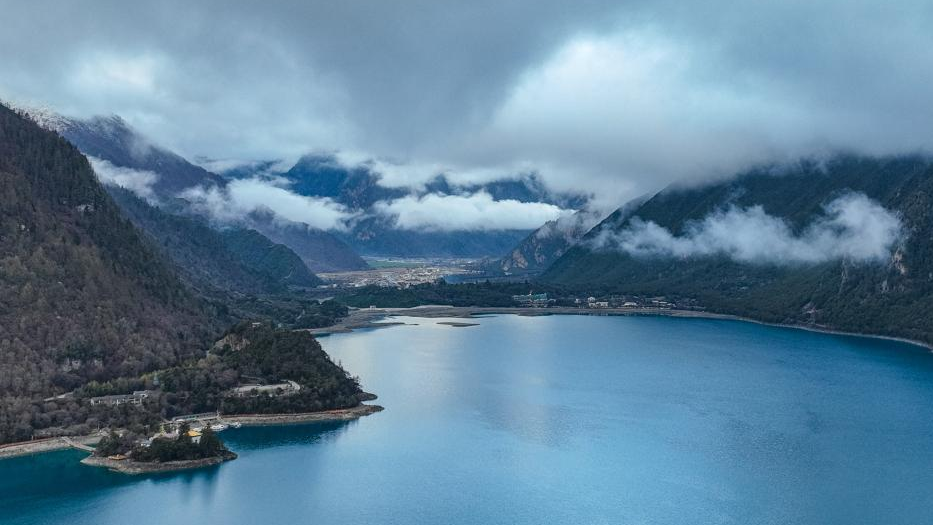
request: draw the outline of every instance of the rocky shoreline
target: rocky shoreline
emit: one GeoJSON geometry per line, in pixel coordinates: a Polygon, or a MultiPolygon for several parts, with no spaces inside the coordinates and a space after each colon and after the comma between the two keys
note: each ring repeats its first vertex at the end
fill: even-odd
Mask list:
{"type": "Polygon", "coordinates": [[[129,459],[119,460],[91,455],[81,460],[82,464],[94,467],[105,468],[109,470],[125,474],[134,475],[194,469],[220,464],[237,458],[237,454],[230,451],[226,451],[218,456],[194,460],[162,462],[140,462],[129,459]]]}
{"type": "MultiPolygon", "coordinates": [[[[238,423],[243,426],[261,426],[295,424],[328,421],[343,421],[352,420],[384,410],[384,406],[361,404],[353,408],[305,413],[287,414],[253,414],[230,416],[224,416],[224,420],[231,423],[238,423]]],[[[94,445],[100,440],[101,436],[96,434],[91,436],[69,437],[58,437],[19,443],[13,443],[0,446],[0,460],[8,458],[51,452],[74,448],[76,444],[81,445],[94,445]]],[[[364,400],[368,401],[376,399],[375,395],[369,393],[364,400]]],[[[173,470],[169,469],[152,470],[151,472],[173,470]]],[[[92,466],[105,466],[103,461],[97,461],[102,464],[92,466]]],[[[116,460],[108,460],[117,463],[123,463],[116,460]]],[[[106,458],[96,458],[101,460],[106,458]]]]}
{"type": "Polygon", "coordinates": [[[288,414],[253,414],[229,416],[224,416],[224,421],[241,424],[243,426],[257,426],[280,425],[327,421],[341,421],[352,420],[384,410],[383,406],[362,404],[356,407],[317,412],[288,414]]]}

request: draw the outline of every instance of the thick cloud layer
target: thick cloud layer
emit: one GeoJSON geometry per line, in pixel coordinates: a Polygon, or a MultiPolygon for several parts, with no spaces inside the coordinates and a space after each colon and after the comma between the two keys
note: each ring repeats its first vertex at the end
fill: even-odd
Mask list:
{"type": "Polygon", "coordinates": [[[258,179],[233,180],[224,188],[212,187],[208,188],[200,187],[191,188],[182,192],[181,197],[190,201],[193,205],[221,222],[239,222],[252,212],[266,212],[283,221],[301,223],[324,230],[341,230],[346,228],[346,222],[354,216],[340,205],[329,199],[302,196],[276,185],[270,181],[258,179]]]}
{"type": "Polygon", "coordinates": [[[899,218],[863,194],[852,193],[840,197],[825,205],[825,213],[797,236],[783,219],[769,215],[759,206],[743,209],[733,206],[710,215],[701,221],[690,224],[683,236],[675,236],[668,230],[652,222],[633,219],[630,226],[620,232],[605,231],[592,240],[592,246],[597,249],[617,249],[636,256],[686,257],[724,255],[740,262],[764,264],[810,264],[842,259],[860,262],[869,261],[882,261],[890,257],[893,246],[901,239],[903,229],[899,218]]]}
{"type": "Polygon", "coordinates": [[[488,193],[482,191],[469,195],[450,195],[430,194],[422,196],[409,196],[386,202],[377,203],[375,209],[382,214],[396,219],[397,226],[404,229],[431,231],[493,230],[516,229],[534,229],[547,222],[573,213],[573,210],[564,210],[554,205],[543,203],[525,203],[514,200],[494,200],[488,193]]]}
{"type": "Polygon", "coordinates": [[[441,167],[466,178],[530,167],[557,189],[594,190],[605,209],[676,179],[717,176],[756,163],[846,148],[875,154],[932,149],[933,107],[929,95],[933,64],[933,4],[924,0],[898,0],[882,4],[865,0],[708,1],[634,0],[424,2],[420,0],[367,3],[293,0],[262,2],[169,0],[129,4],[118,0],[78,2],[0,0],[6,24],[0,35],[0,96],[24,102],[48,103],[66,114],[118,113],[155,140],[190,157],[200,154],[213,158],[292,158],[309,151],[339,151],[362,158],[384,159],[389,183],[411,185],[441,167]]]}
{"type": "Polygon", "coordinates": [[[104,184],[122,187],[135,193],[140,197],[152,202],[157,200],[152,186],[158,182],[159,176],[154,172],[115,166],[108,161],[91,156],[87,157],[97,177],[104,184]]]}

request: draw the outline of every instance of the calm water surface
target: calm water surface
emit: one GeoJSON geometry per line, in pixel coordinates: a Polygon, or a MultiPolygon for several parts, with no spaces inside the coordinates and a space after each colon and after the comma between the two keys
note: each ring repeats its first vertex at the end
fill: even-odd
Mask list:
{"type": "Polygon", "coordinates": [[[917,347],[891,342],[817,334],[727,321],[678,319],[564,316],[533,318],[502,316],[481,318],[479,326],[459,328],[435,324],[440,320],[403,318],[410,325],[322,338],[326,350],[378,394],[386,411],[354,422],[230,430],[222,436],[241,459],[202,471],[132,478],[76,464],[82,454],[71,451],[0,461],[0,524],[300,523],[305,524],[565,524],[917,524],[933,522],[933,356],[917,347]]]}

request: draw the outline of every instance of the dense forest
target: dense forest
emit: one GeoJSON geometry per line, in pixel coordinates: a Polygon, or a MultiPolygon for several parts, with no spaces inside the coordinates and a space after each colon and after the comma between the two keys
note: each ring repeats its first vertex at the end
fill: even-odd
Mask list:
{"type": "Polygon", "coordinates": [[[120,454],[129,455],[133,460],[143,462],[155,462],[186,461],[216,457],[227,454],[233,456],[215,432],[208,427],[202,429],[196,443],[188,433],[190,427],[186,424],[181,424],[176,437],[157,437],[145,446],[137,444],[137,436],[129,432],[125,432],[121,434],[112,431],[101,439],[95,449],[94,454],[103,457],[120,454]]]}
{"type": "Polygon", "coordinates": [[[283,326],[295,328],[316,328],[333,324],[335,320],[346,315],[346,308],[331,302],[310,299],[304,291],[321,283],[320,279],[311,272],[298,255],[285,245],[275,243],[255,230],[233,227],[220,231],[214,229],[197,216],[173,214],[149,203],[124,188],[108,186],[108,191],[124,213],[152,242],[155,249],[173,262],[185,284],[217,313],[217,321],[226,326],[240,319],[273,320],[283,326]]]}
{"type": "Polygon", "coordinates": [[[71,405],[50,409],[46,417],[35,401],[68,391],[92,379],[103,380],[157,370],[196,356],[220,329],[212,312],[187,289],[172,267],[123,216],[97,180],[86,158],[67,141],[0,105],[0,370],[0,442],[30,438],[35,417],[69,423],[71,405]]]}
{"type": "Polygon", "coordinates": [[[83,434],[113,425],[141,434],[152,430],[164,417],[199,408],[244,411],[298,411],[356,405],[362,397],[358,384],[330,361],[310,335],[287,330],[327,326],[348,313],[346,307],[332,301],[318,302],[292,290],[320,282],[293,252],[251,230],[214,231],[197,219],[167,214],[123,190],[104,191],[84,156],[65,140],[0,105],[0,370],[0,443],[60,434],[83,434]],[[301,393],[283,400],[248,398],[226,401],[222,392],[240,381],[282,377],[303,382],[301,393]],[[207,350],[229,324],[243,318],[265,321],[268,333],[257,331],[251,344],[237,346],[243,353],[207,350]],[[129,393],[135,390],[151,390],[154,394],[137,405],[91,405],[87,400],[94,396],[129,393]],[[263,357],[281,362],[287,369],[252,362],[263,357]],[[125,219],[115,197],[132,219],[125,219]]]}
{"type": "Polygon", "coordinates": [[[54,435],[82,435],[103,428],[122,428],[135,437],[147,436],[159,429],[163,420],[184,414],[219,411],[226,414],[279,413],[296,413],[353,407],[372,397],[361,390],[358,380],[330,359],[315,339],[307,332],[273,327],[271,323],[241,322],[233,327],[202,357],[140,375],[89,382],[68,395],[57,399],[37,400],[21,399],[22,404],[10,406],[19,417],[19,423],[3,441],[15,441],[54,435]],[[239,397],[231,394],[232,389],[243,384],[273,384],[290,380],[301,386],[297,393],[283,396],[267,394],[239,397]],[[140,404],[94,405],[88,402],[93,397],[128,393],[145,389],[150,394],[140,404]]]}
{"type": "Polygon", "coordinates": [[[167,370],[159,374],[164,395],[163,414],[167,417],[183,414],[217,410],[229,414],[256,413],[296,413],[356,406],[367,397],[361,390],[358,380],[332,361],[313,337],[308,332],[276,329],[267,324],[256,325],[244,322],[233,327],[213,348],[208,356],[193,363],[167,370]],[[302,387],[295,395],[281,396],[230,397],[226,394],[232,387],[257,380],[269,383],[292,380],[302,387]]]}
{"type": "Polygon", "coordinates": [[[655,223],[677,235],[683,234],[691,224],[730,204],[745,208],[759,204],[767,214],[784,219],[798,233],[815,219],[831,199],[850,191],[859,192],[897,213],[905,228],[906,238],[885,262],[856,262],[842,259],[810,264],[741,263],[720,255],[677,257],[631,255],[618,250],[597,249],[587,241],[606,233],[620,232],[632,223],[629,214],[615,213],[592,230],[584,240],[553,264],[541,279],[550,284],[571,287],[596,286],[623,293],[693,298],[712,311],[735,314],[771,322],[812,325],[856,332],[905,337],[933,343],[933,162],[920,156],[873,158],[842,155],[825,162],[804,162],[778,170],[767,168],[756,169],[729,180],[694,188],[670,187],[643,204],[630,215],[655,223]]]}

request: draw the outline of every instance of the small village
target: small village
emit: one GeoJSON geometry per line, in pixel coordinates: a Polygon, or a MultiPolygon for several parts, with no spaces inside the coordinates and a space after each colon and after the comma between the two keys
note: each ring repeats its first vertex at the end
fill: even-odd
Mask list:
{"type": "MultiPolygon", "coordinates": [[[[157,439],[176,440],[181,433],[185,432],[193,444],[199,444],[205,429],[217,433],[232,428],[239,428],[242,423],[226,420],[219,411],[176,416],[163,422],[157,432],[148,437],[137,440],[139,446],[148,447],[157,439]]],[[[301,385],[291,379],[279,382],[266,384],[258,381],[238,386],[226,392],[225,397],[238,398],[266,396],[271,397],[281,397],[295,395],[301,391],[301,385]]],[[[127,394],[97,396],[86,399],[90,406],[107,406],[116,407],[125,405],[139,406],[161,394],[159,390],[140,390],[127,394]]],[[[126,455],[118,454],[107,458],[118,461],[128,459],[126,455]]],[[[109,429],[100,429],[98,434],[105,435],[109,433],[109,429]]]]}

